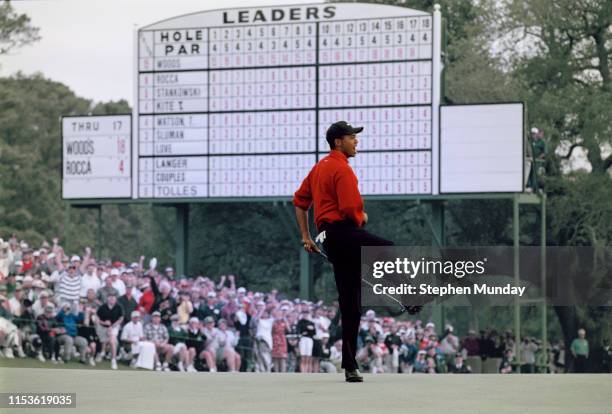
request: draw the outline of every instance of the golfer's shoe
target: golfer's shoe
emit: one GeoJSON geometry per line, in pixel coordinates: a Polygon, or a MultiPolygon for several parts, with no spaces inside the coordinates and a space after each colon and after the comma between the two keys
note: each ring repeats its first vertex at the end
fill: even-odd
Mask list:
{"type": "Polygon", "coordinates": [[[357,370],[345,370],[345,381],[348,382],[363,382],[363,376],[361,376],[359,370],[355,369],[357,370]]]}

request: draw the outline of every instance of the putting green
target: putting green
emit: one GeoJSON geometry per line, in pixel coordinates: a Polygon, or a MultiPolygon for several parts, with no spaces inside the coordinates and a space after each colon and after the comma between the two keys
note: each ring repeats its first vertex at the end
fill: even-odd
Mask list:
{"type": "MultiPolygon", "coordinates": [[[[181,413],[185,412],[228,413],[290,413],[319,412],[345,414],[382,412],[447,413],[529,413],[612,413],[612,375],[601,374],[577,375],[568,374],[556,375],[365,375],[365,383],[344,383],[342,374],[267,374],[245,373],[199,373],[120,371],[76,369],[0,368],[0,391],[5,392],[77,392],[77,408],[56,410],[52,412],[85,413],[181,413]]],[[[40,413],[39,409],[2,409],[2,413],[25,413],[30,411],[40,413]]]]}

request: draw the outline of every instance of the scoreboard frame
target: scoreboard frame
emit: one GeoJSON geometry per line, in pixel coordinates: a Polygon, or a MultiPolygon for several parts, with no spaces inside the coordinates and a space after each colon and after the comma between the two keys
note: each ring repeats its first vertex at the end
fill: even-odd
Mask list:
{"type": "MultiPolygon", "coordinates": [[[[507,191],[483,192],[470,191],[462,192],[458,192],[442,191],[442,180],[441,167],[438,177],[439,198],[445,198],[459,196],[472,196],[478,194],[494,194],[505,195],[524,194],[526,186],[526,174],[525,170],[526,156],[526,144],[525,140],[527,128],[527,107],[525,101],[500,101],[496,102],[484,102],[466,103],[440,104],[438,107],[438,119],[441,120],[441,116],[443,107],[474,106],[485,105],[489,106],[502,105],[517,104],[522,106],[522,122],[521,151],[522,155],[521,174],[521,192],[507,191]]],[[[440,138],[438,156],[438,165],[441,166],[442,148],[441,135],[442,123],[440,120],[438,127],[438,135],[440,138]]]]}
{"type": "MultiPolygon", "coordinates": [[[[228,25],[228,28],[251,26],[260,26],[267,27],[271,24],[282,25],[294,23],[314,24],[318,30],[315,39],[315,62],[302,64],[314,68],[316,77],[315,86],[315,107],[294,108],[294,110],[313,111],[316,117],[314,138],[315,147],[313,152],[301,152],[302,155],[313,155],[312,166],[324,153],[320,147],[321,133],[319,129],[319,116],[322,111],[345,110],[346,107],[321,107],[319,93],[319,72],[323,67],[331,68],[335,65],[350,65],[400,62],[395,60],[365,61],[341,61],[337,63],[320,61],[318,28],[324,23],[330,24],[361,20],[381,20],[400,18],[416,18],[428,16],[431,20],[431,58],[412,60],[405,58],[401,62],[431,62],[431,96],[430,103],[424,103],[354,107],[354,110],[362,109],[366,111],[392,107],[407,108],[431,108],[431,146],[425,150],[430,152],[430,193],[396,194],[362,194],[364,200],[417,200],[430,201],[465,198],[469,199],[500,198],[526,193],[504,192],[483,192],[447,193],[441,192],[441,107],[452,105],[442,104],[443,80],[443,64],[442,59],[444,22],[441,15],[439,5],[434,5],[433,12],[428,12],[396,6],[367,3],[332,3],[266,6],[259,9],[274,9],[315,6],[361,5],[359,6],[404,10],[357,19],[340,17],[327,20],[319,19],[290,22],[285,21],[267,22],[258,24],[228,25]]],[[[133,42],[134,51],[133,62],[133,92],[134,100],[132,113],[119,115],[130,115],[132,129],[130,133],[131,145],[131,159],[130,174],[131,178],[130,197],[82,198],[64,199],[75,205],[87,205],[113,203],[140,203],[169,205],[212,202],[286,202],[291,200],[292,195],[218,196],[190,197],[160,197],[142,198],[139,194],[140,168],[139,163],[141,159],[139,134],[140,122],[140,49],[139,44],[141,31],[184,31],[188,26],[172,26],[172,20],[210,13],[228,13],[247,9],[253,11],[256,7],[236,7],[201,11],[172,17],[134,29],[133,42]]],[[[246,66],[233,66],[228,68],[212,67],[208,63],[204,69],[192,69],[192,71],[205,71],[209,73],[214,70],[228,70],[254,69],[246,66]]],[[[398,151],[407,153],[418,151],[418,148],[402,149],[391,147],[387,150],[361,150],[357,157],[373,152],[398,151]]],[[[523,138],[522,142],[523,164],[522,171],[524,192],[525,161],[525,125],[523,125],[523,138]]],[[[225,26],[200,24],[191,28],[208,30],[225,26]]],[[[493,102],[489,104],[523,103],[523,122],[526,122],[526,108],[523,102],[493,102]]],[[[63,197],[64,160],[62,144],[61,152],[62,170],[61,192],[63,197]]],[[[209,171],[208,162],[213,154],[207,150],[205,154],[189,156],[205,157],[209,171]]],[[[185,155],[163,154],[156,157],[164,158],[189,157],[185,155]]],[[[280,63],[275,68],[296,68],[294,64],[280,63]]],[[[264,111],[256,107],[241,112],[259,113],[264,111]]],[[[197,113],[214,114],[207,102],[207,109],[197,113]]],[[[152,110],[150,118],[155,121],[156,111],[152,110]]],[[[189,114],[177,112],[170,115],[185,116],[189,114]]],[[[210,89],[210,83],[208,79],[203,89],[210,89]]],[[[264,155],[264,153],[253,152],[251,156],[264,155]]],[[[184,69],[176,68],[174,73],[179,73],[184,69]]],[[[209,49],[211,40],[207,38],[206,43],[209,49]]],[[[206,59],[210,64],[210,56],[207,51],[206,59]]],[[[206,182],[209,187],[210,177],[206,176],[206,182]]],[[[364,35],[371,35],[372,31],[367,30],[364,35]]],[[[220,111],[232,115],[237,112],[220,111]]],[[[155,161],[155,150],[150,154],[155,161]]],[[[230,156],[247,155],[230,153],[230,156]]],[[[211,99],[207,90],[206,100],[211,99]]],[[[210,141],[210,135],[206,135],[206,141],[210,141]]],[[[60,139],[63,145],[63,130],[60,139]]],[[[152,70],[153,75],[160,72],[152,70]]],[[[280,110],[267,109],[271,112],[280,110]]],[[[69,116],[61,118],[77,117],[69,116]]]]}
{"type": "MultiPolygon", "coordinates": [[[[314,151],[301,154],[305,156],[312,154],[312,166],[325,153],[319,146],[320,137],[319,124],[320,105],[318,74],[322,67],[333,67],[333,63],[321,63],[319,53],[319,42],[318,29],[325,23],[334,24],[348,21],[367,20],[403,19],[429,17],[431,24],[431,59],[409,60],[408,56],[401,61],[407,63],[431,62],[431,96],[429,104],[414,104],[414,108],[431,107],[431,141],[429,149],[430,154],[429,193],[405,194],[363,194],[364,199],[420,199],[425,195],[438,195],[439,172],[438,157],[433,155],[438,152],[439,138],[439,130],[435,126],[439,121],[439,112],[435,109],[440,103],[442,72],[441,52],[442,38],[442,22],[439,7],[435,5],[433,13],[396,6],[365,3],[359,3],[358,6],[375,7],[382,10],[381,14],[373,17],[353,18],[341,16],[328,20],[319,19],[304,21],[287,22],[248,23],[242,26],[232,25],[227,28],[250,26],[262,26],[267,28],[270,23],[279,26],[294,23],[313,23],[317,29],[315,37],[315,62],[303,63],[313,68],[317,77],[315,83],[315,108],[306,107],[302,110],[314,111],[315,117],[314,151]],[[385,15],[385,8],[392,11],[385,15]]],[[[202,11],[180,16],[175,16],[135,29],[134,34],[134,47],[133,92],[135,99],[133,109],[134,113],[132,127],[134,128],[133,137],[132,163],[135,169],[132,186],[133,199],[154,203],[179,203],[227,201],[286,201],[291,199],[292,192],[286,195],[240,196],[214,196],[209,193],[203,197],[156,197],[154,184],[147,184],[154,188],[151,198],[140,198],[140,163],[141,159],[139,131],[140,123],[139,90],[140,86],[140,33],[147,31],[154,33],[158,30],[185,30],[188,26],[173,27],[169,24],[165,27],[159,28],[157,25],[187,16],[218,12],[230,12],[243,9],[255,10],[255,7],[236,7],[202,11]]],[[[352,3],[327,3],[323,4],[302,4],[287,6],[267,6],[260,9],[270,9],[292,7],[300,7],[343,6],[352,3]]],[[[207,30],[209,35],[211,29],[224,27],[220,25],[202,24],[194,28],[207,30]]],[[[359,65],[359,61],[341,61],[340,65],[359,65]]],[[[242,65],[226,68],[230,70],[250,69],[250,67],[242,65]]],[[[227,70],[219,67],[214,68],[208,65],[201,71],[227,70]]],[[[362,107],[365,110],[383,109],[383,105],[362,107]]],[[[293,64],[281,64],[275,67],[295,68],[293,64]]],[[[209,160],[215,155],[208,152],[202,156],[209,160]]],[[[179,155],[158,155],[156,157],[186,157],[179,155]]],[[[386,151],[402,151],[408,154],[409,150],[398,150],[392,147],[386,151]]],[[[376,63],[398,62],[395,60],[381,60],[376,63]]],[[[146,115],[152,115],[152,120],[157,113],[153,110],[146,115]]],[[[206,40],[208,49],[211,41],[207,35],[206,40]]],[[[212,114],[211,109],[207,108],[203,113],[212,114]]],[[[210,56],[207,51],[206,58],[210,64],[210,56]]],[[[207,182],[209,187],[211,177],[207,176],[207,182]]],[[[395,105],[401,107],[409,107],[412,105],[395,105]]],[[[253,156],[265,154],[254,152],[253,156]]],[[[260,112],[255,107],[250,111],[260,112]]],[[[151,155],[155,161],[155,150],[151,155]]],[[[375,63],[367,59],[367,64],[375,63]]],[[[364,34],[371,35],[369,30],[364,34]]],[[[150,70],[154,76],[156,71],[150,70]]],[[[211,140],[209,135],[206,139],[211,140]]],[[[326,108],[332,110],[337,108],[326,108]]]]}
{"type": "Polygon", "coordinates": [[[59,117],[60,128],[59,141],[61,171],[60,178],[60,193],[61,199],[75,204],[79,204],[83,201],[87,201],[89,202],[84,204],[100,204],[101,201],[106,200],[110,200],[114,202],[125,200],[129,202],[133,200],[133,190],[134,170],[133,157],[134,153],[133,142],[134,129],[133,128],[133,112],[128,113],[109,114],[97,115],[92,114],[82,115],[63,115],[59,117]],[[68,198],[64,197],[64,119],[75,118],[83,119],[89,117],[96,118],[119,117],[128,117],[130,121],[129,137],[130,159],[130,165],[129,176],[131,184],[130,187],[130,195],[128,196],[106,197],[101,199],[96,197],[76,198],[68,198]]]}

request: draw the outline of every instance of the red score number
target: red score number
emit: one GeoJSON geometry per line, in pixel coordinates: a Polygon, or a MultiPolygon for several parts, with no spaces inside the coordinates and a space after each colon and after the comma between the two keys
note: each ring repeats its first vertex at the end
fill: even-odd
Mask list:
{"type": "Polygon", "coordinates": [[[125,139],[121,138],[118,138],[117,141],[117,152],[120,154],[124,154],[126,150],[125,139]]]}

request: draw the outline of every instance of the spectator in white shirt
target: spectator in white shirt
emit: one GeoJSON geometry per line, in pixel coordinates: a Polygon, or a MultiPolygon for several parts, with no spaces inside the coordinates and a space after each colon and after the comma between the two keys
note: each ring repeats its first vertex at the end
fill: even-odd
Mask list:
{"type": "Polygon", "coordinates": [[[206,340],[205,349],[210,357],[211,358],[207,358],[207,363],[209,366],[210,372],[216,372],[217,370],[216,366],[217,352],[219,348],[218,335],[219,330],[213,325],[215,324],[213,316],[209,316],[204,319],[204,325],[202,329],[202,333],[206,336],[206,340]]]}
{"type": "Polygon", "coordinates": [[[342,340],[337,340],[334,344],[330,349],[330,362],[335,366],[339,373],[340,370],[341,372],[342,354],[342,340]]]}
{"type": "Polygon", "coordinates": [[[112,282],[112,286],[116,289],[119,294],[119,296],[121,296],[125,294],[126,288],[125,283],[119,277],[119,270],[117,269],[112,269],[110,273],[110,275],[112,282]]]}
{"type": "Polygon", "coordinates": [[[452,326],[447,326],[447,334],[441,342],[440,347],[442,351],[445,356],[445,360],[447,364],[451,364],[453,361],[455,356],[459,350],[459,341],[458,337],[453,334],[453,330],[452,326]]]}
{"type": "Polygon", "coordinates": [[[49,295],[46,291],[42,291],[38,296],[39,296],[37,300],[33,303],[32,308],[34,315],[35,319],[36,318],[44,313],[45,306],[54,304],[49,301],[49,295]]]}
{"type": "Polygon", "coordinates": [[[272,348],[272,328],[274,320],[265,308],[265,302],[258,302],[256,305],[256,312],[253,316],[251,323],[255,333],[254,349],[255,365],[255,372],[271,372],[272,364],[272,356],[271,352],[272,348]]]}
{"type": "Polygon", "coordinates": [[[23,309],[22,302],[23,296],[23,292],[22,287],[18,285],[13,292],[13,296],[8,300],[10,311],[13,316],[17,318],[21,317],[23,309]]]}
{"type": "Polygon", "coordinates": [[[315,311],[315,315],[312,321],[315,323],[316,333],[316,338],[320,339],[325,334],[329,333],[329,327],[331,324],[331,320],[325,315],[326,311],[321,305],[315,311]]]}
{"type": "Polygon", "coordinates": [[[131,314],[131,320],[122,328],[121,339],[122,346],[133,355],[130,365],[131,367],[135,366],[139,352],[139,342],[144,340],[144,332],[142,323],[140,320],[140,311],[133,311],[131,314]]]}
{"type": "Polygon", "coordinates": [[[227,322],[225,319],[219,319],[218,324],[217,341],[219,346],[218,351],[218,359],[224,359],[226,360],[229,372],[237,372],[241,364],[241,360],[240,355],[236,352],[235,347],[238,343],[238,336],[232,331],[228,329],[227,322]]]}
{"type": "Polygon", "coordinates": [[[102,283],[96,271],[95,263],[90,262],[87,267],[87,272],[81,277],[80,296],[82,298],[86,298],[88,290],[92,289],[96,292],[101,286],[102,288],[102,283]]]}

